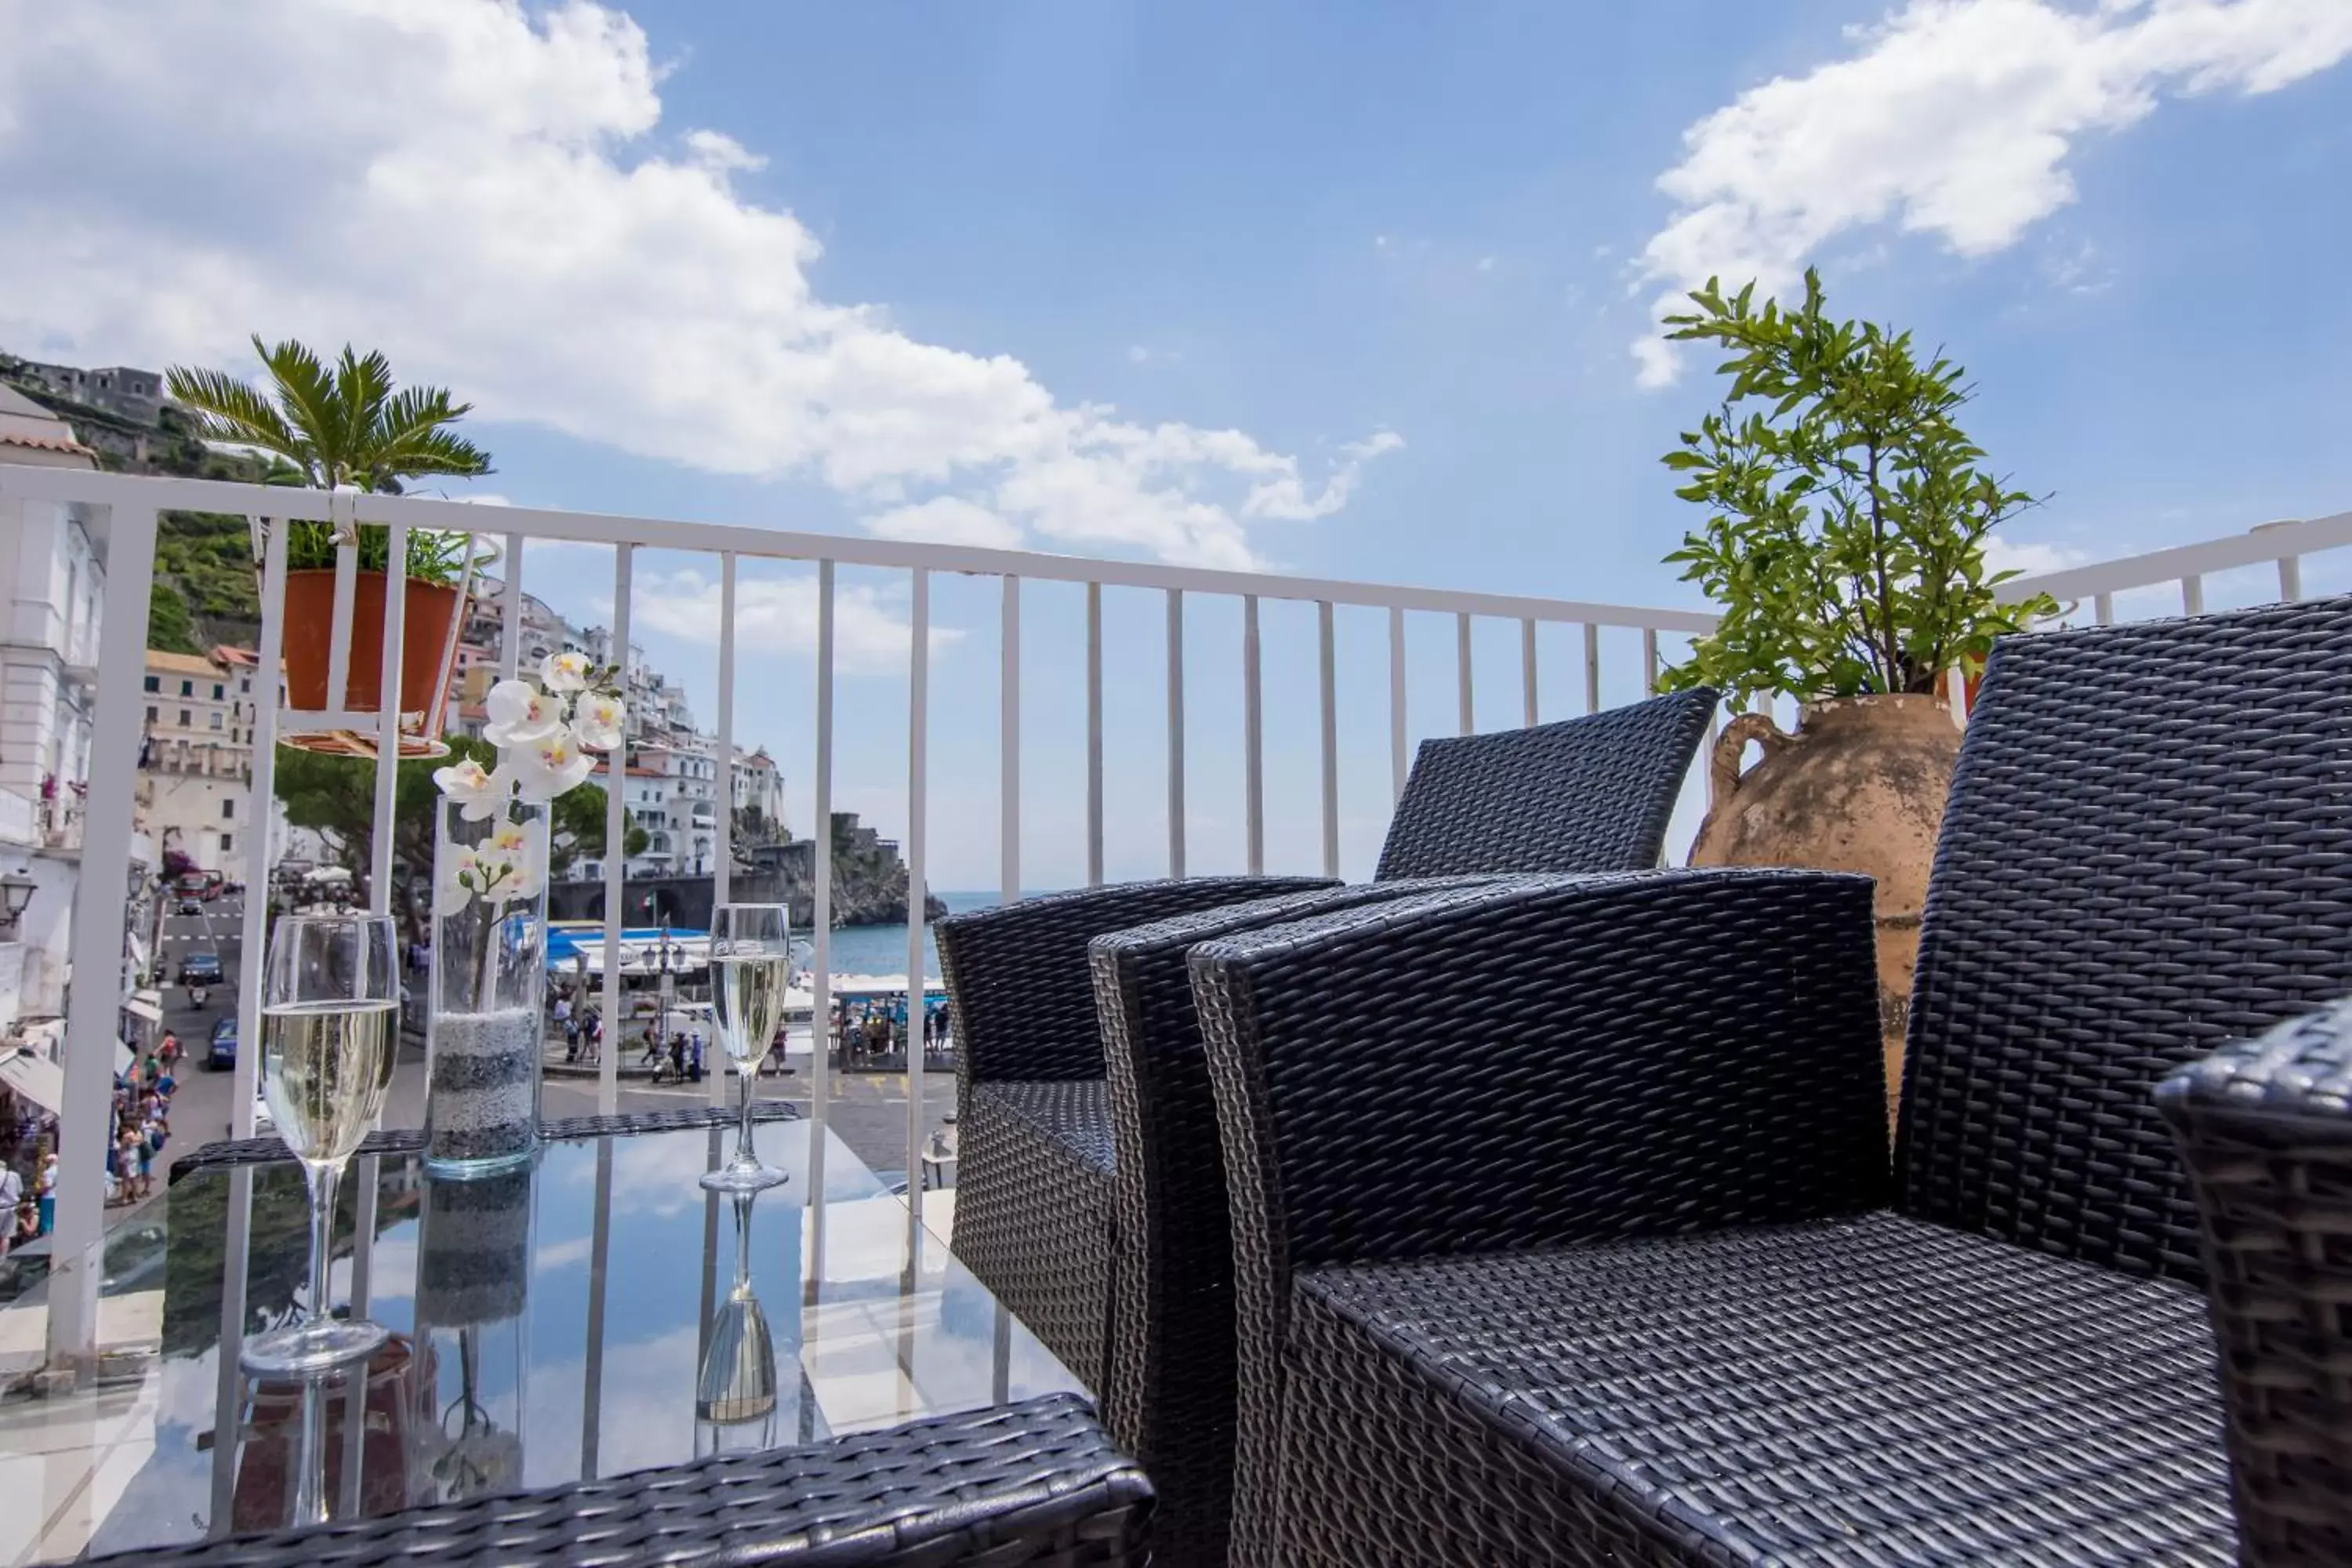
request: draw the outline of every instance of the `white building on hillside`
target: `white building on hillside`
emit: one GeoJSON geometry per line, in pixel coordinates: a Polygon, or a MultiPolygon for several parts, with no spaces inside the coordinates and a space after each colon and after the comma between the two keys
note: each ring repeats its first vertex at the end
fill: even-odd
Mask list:
{"type": "MultiPolygon", "coordinates": [[[[143,742],[136,799],[142,825],[162,852],[179,851],[198,868],[240,879],[250,831],[248,790],[252,767],[254,658],[249,650],[217,647],[203,658],[150,649],[144,675],[143,742]]],[[[274,802],[272,859],[286,842],[283,803],[274,802]]]]}
{"type": "MultiPolygon", "coordinates": [[[[15,931],[0,931],[0,1026],[23,1015],[63,1013],[73,907],[79,879],[84,799],[88,786],[109,522],[106,511],[38,501],[10,501],[0,507],[0,876],[28,875],[37,886],[15,931]]],[[[0,386],[0,462],[95,468],[95,459],[62,422],[9,387],[0,386]]],[[[134,868],[153,859],[150,841],[133,837],[134,868]]]]}

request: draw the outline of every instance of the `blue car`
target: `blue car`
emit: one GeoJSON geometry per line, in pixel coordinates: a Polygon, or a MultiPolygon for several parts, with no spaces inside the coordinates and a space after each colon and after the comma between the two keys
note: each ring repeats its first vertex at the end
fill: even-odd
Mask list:
{"type": "Polygon", "coordinates": [[[215,1024],[210,1039],[205,1064],[207,1069],[233,1068],[236,1065],[237,1046],[236,1018],[232,1015],[218,1019],[215,1024]]]}

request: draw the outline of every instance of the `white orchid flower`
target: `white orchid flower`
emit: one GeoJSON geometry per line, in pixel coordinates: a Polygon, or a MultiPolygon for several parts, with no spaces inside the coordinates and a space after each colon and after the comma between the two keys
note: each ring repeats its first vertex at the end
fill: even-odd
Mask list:
{"type": "Polygon", "coordinates": [[[585,780],[594,768],[594,762],[577,743],[568,731],[560,731],[509,752],[501,762],[501,772],[511,769],[521,800],[545,805],[585,780]]]}
{"type": "Polygon", "coordinates": [[[574,738],[581,746],[593,751],[609,752],[622,744],[626,707],[617,697],[599,692],[588,692],[579,697],[574,703],[572,722],[574,738]]]}
{"type": "Polygon", "coordinates": [[[566,720],[562,700],[542,692],[522,679],[506,679],[492,685],[485,700],[488,721],[483,731],[484,739],[502,749],[534,742],[558,731],[566,720]]]}
{"type": "Polygon", "coordinates": [[[472,847],[450,845],[436,889],[436,911],[439,916],[462,912],[468,905],[480,882],[481,875],[477,851],[472,847]]]}
{"type": "Polygon", "coordinates": [[[541,677],[549,691],[561,692],[579,691],[586,687],[590,666],[587,657],[576,652],[558,652],[548,655],[541,663],[541,677]]]}
{"type": "Polygon", "coordinates": [[[486,821],[499,811],[509,789],[509,781],[484,770],[478,762],[467,758],[456,764],[436,770],[433,776],[439,792],[460,804],[463,821],[486,821]]]}

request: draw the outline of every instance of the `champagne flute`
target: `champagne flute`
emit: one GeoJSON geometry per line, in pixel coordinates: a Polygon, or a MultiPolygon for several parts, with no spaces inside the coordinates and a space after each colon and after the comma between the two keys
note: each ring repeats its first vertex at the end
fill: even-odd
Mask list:
{"type": "Polygon", "coordinates": [[[239,1363],[250,1373],[299,1374],[366,1357],[386,1341],[387,1330],[364,1319],[335,1320],[327,1310],[336,1191],[344,1165],[379,1118],[394,1068],[398,1007],[394,922],[388,915],[346,912],[280,918],[268,951],[262,1016],[262,1070],[265,1095],[278,1131],[306,1169],[310,1204],[310,1288],[301,1320],[247,1342],[239,1363]]]}
{"type": "Polygon", "coordinates": [[[783,1018],[792,961],[785,907],[779,904],[727,904],[715,910],[709,942],[714,1018],[721,1045],[740,1075],[740,1121],[733,1155],[726,1165],[702,1174],[699,1184],[707,1189],[737,1193],[758,1191],[787,1181],[787,1173],[760,1163],[752,1140],[758,1068],[783,1018]]]}

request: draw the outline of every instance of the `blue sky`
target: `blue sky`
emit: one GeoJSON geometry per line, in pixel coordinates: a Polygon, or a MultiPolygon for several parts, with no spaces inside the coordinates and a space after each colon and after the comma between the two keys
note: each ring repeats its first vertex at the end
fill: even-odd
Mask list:
{"type": "MultiPolygon", "coordinates": [[[[1586,4],[641,4],[516,7],[488,0],[100,0],[68,8],[1,1],[0,209],[1,347],[89,363],[194,361],[243,369],[246,332],[378,343],[408,373],[469,395],[501,471],[483,488],[518,501],[1654,604],[1693,602],[1658,561],[1690,521],[1654,458],[1708,404],[1706,367],[1658,357],[1655,302],[1709,268],[1780,284],[1818,263],[1838,307],[1943,341],[1982,384],[1971,426],[1997,464],[2052,501],[2011,531],[2024,563],[2094,558],[2352,506],[2343,360],[2352,312],[2332,276],[2352,234],[2352,7],[2338,0],[1818,0],[1586,4]]],[[[938,659],[933,882],[995,882],[993,586],[946,584],[938,659]]],[[[1030,598],[1024,881],[1077,879],[1075,593],[1030,598]]],[[[904,826],[903,675],[893,666],[900,589],[877,574],[847,608],[841,804],[904,826]]],[[[1158,606],[1114,606],[1113,873],[1160,867],[1158,606]]],[[[1207,605],[1192,619],[1194,870],[1239,861],[1234,613],[1207,605]]],[[[1268,609],[1270,810],[1276,859],[1315,863],[1311,621],[1268,609]]],[[[1366,872],[1386,814],[1382,628],[1342,619],[1344,786],[1349,870],[1366,872]]],[[[771,741],[806,800],[805,595],[772,587],[738,733],[771,741]]],[[[640,559],[638,616],[655,660],[707,694],[714,668],[688,557],[640,559]]],[[[609,594],[609,564],[585,552],[532,551],[525,578],[583,618],[609,594]]],[[[1449,727],[1451,627],[1416,624],[1415,729],[1449,727]]],[[[1548,711],[1574,684],[1566,638],[1546,646],[1548,711]]],[[[1480,721],[1516,722],[1517,690],[1485,682],[1480,721]]],[[[1481,637],[1482,668],[1514,669],[1513,627],[1481,637]]]]}

